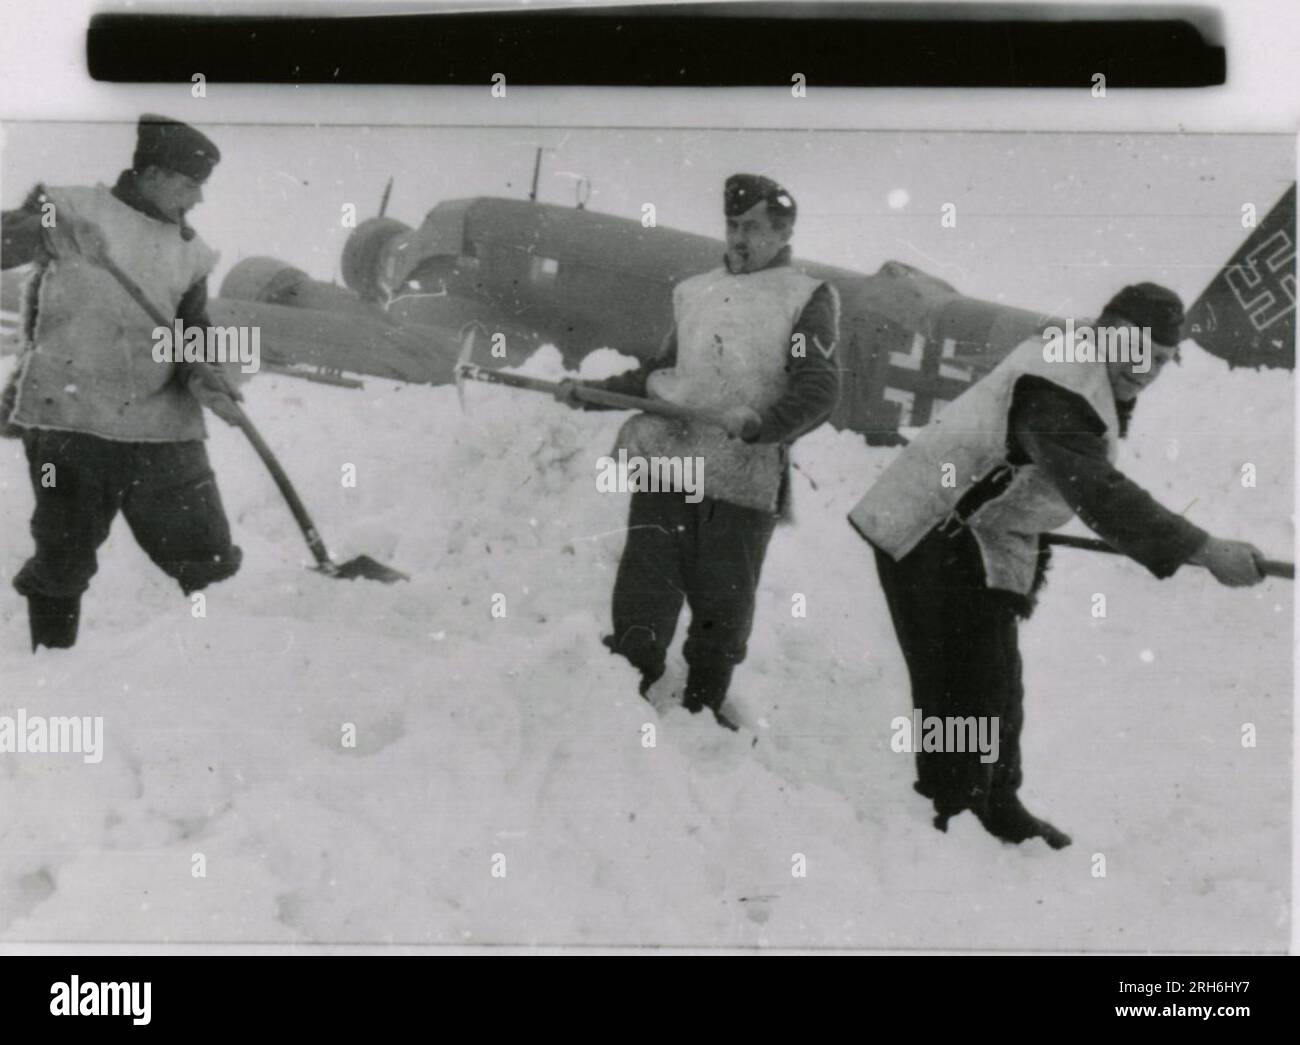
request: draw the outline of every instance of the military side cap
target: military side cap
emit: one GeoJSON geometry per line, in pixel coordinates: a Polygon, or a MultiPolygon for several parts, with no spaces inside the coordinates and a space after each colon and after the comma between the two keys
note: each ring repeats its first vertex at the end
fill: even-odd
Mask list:
{"type": "Polygon", "coordinates": [[[151,165],[184,174],[199,182],[205,181],[221,157],[216,145],[203,134],[187,124],[160,115],[147,113],[139,117],[137,139],[132,166],[137,172],[151,165]]]}
{"type": "Polygon", "coordinates": [[[724,208],[726,216],[733,217],[744,213],[760,202],[766,201],[770,215],[795,218],[797,210],[795,200],[780,184],[764,176],[748,174],[736,174],[729,177],[725,183],[724,208]]]}
{"type": "Polygon", "coordinates": [[[1182,339],[1182,327],[1184,320],[1184,308],[1181,300],[1176,293],[1162,286],[1147,282],[1128,286],[1115,295],[1106,306],[1106,311],[1124,317],[1136,326],[1149,328],[1154,342],[1175,347],[1182,339]]]}

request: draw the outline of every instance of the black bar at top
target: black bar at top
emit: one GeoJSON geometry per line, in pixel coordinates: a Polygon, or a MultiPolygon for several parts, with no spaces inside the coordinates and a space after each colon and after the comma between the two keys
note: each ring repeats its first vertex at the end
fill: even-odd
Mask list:
{"type": "Polygon", "coordinates": [[[1109,88],[1207,87],[1225,82],[1225,50],[1207,43],[1190,21],[1169,18],[1131,21],[934,20],[845,16],[840,6],[802,15],[798,5],[703,5],[353,17],[263,17],[106,13],[93,16],[88,31],[88,66],[93,79],[114,82],[187,83],[199,72],[211,83],[449,85],[486,85],[500,72],[509,85],[678,86],[790,86],[794,73],[803,73],[809,87],[1091,87],[1100,72],[1109,88]]]}

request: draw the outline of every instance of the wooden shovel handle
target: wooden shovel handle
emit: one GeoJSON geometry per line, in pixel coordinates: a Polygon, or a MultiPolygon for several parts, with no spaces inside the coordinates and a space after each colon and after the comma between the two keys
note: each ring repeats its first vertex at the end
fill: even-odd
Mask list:
{"type": "MultiPolygon", "coordinates": [[[[328,573],[336,568],[314,524],[285,471],[272,451],[237,401],[232,399],[231,404],[238,419],[238,425],[266,467],[287,504],[309,548],[320,567],[328,573]]],[[[135,281],[108,256],[93,259],[114,277],[130,297],[160,326],[169,327],[172,323],[147,296],[135,281]]]]}
{"type": "MultiPolygon", "coordinates": [[[[1048,544],[1110,554],[1123,554],[1101,540],[1057,534],[1050,534],[1045,537],[1048,544]]],[[[1287,579],[1294,579],[1294,563],[1267,559],[1257,563],[1262,575],[1287,579]]]]}
{"type": "MultiPolygon", "coordinates": [[[[681,420],[710,424],[726,428],[721,413],[690,408],[664,401],[632,396],[577,384],[574,390],[574,397],[581,401],[618,409],[637,410],[681,420]]],[[[459,368],[459,375],[466,379],[553,394],[560,389],[562,383],[467,364],[459,368]]]]}

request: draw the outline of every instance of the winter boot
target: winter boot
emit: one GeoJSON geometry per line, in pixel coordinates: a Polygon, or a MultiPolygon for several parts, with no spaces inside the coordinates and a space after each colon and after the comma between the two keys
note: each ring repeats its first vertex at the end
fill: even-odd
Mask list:
{"type": "Polygon", "coordinates": [[[949,820],[969,807],[966,802],[954,799],[950,796],[923,785],[918,781],[913,785],[917,793],[932,800],[935,812],[935,816],[932,822],[934,827],[940,831],[946,833],[949,820]]]}
{"type": "Polygon", "coordinates": [[[1052,849],[1061,849],[1071,844],[1071,838],[1048,822],[1035,817],[1027,811],[1016,796],[1012,795],[1005,797],[996,797],[990,800],[986,811],[976,810],[976,814],[988,832],[1005,841],[1019,843],[1034,837],[1042,837],[1052,849]]]}
{"type": "Polygon", "coordinates": [[[663,675],[665,671],[665,667],[660,667],[656,670],[651,670],[641,669],[641,679],[638,686],[639,695],[648,701],[649,699],[649,691],[653,686],[663,675]]]}
{"type": "Polygon", "coordinates": [[[638,662],[628,650],[620,649],[616,639],[613,635],[602,636],[602,642],[612,653],[623,657],[640,672],[641,677],[638,687],[639,695],[648,701],[650,688],[663,676],[666,669],[665,664],[661,663],[651,666],[638,662]]]}
{"type": "Polygon", "coordinates": [[[720,711],[727,695],[734,666],[728,662],[690,663],[682,706],[694,715],[708,707],[718,724],[732,731],[738,731],[739,727],[720,711]]]}
{"type": "Polygon", "coordinates": [[[57,598],[35,595],[28,596],[29,624],[33,652],[41,645],[51,648],[70,648],[75,644],[79,622],[80,598],[57,598]]]}

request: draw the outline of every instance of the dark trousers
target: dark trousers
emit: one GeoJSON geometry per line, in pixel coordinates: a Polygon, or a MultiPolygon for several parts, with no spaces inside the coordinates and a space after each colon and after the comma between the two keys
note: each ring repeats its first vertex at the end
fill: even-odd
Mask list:
{"type": "Polygon", "coordinates": [[[633,494],[629,511],[628,532],[614,587],[612,611],[614,631],[606,643],[649,677],[661,675],[684,602],[690,606],[691,618],[683,651],[690,670],[686,694],[716,708],[725,696],[733,668],[745,658],[753,617],[756,591],[766,549],[777,519],[770,513],[706,497],[692,504],[680,493],[637,493],[633,494]]]}
{"type": "Polygon", "coordinates": [[[36,502],[30,528],[37,549],[14,580],[15,589],[28,598],[78,599],[97,570],[96,552],[120,509],[140,547],[188,594],[235,573],[241,562],[241,550],[231,543],[230,529],[202,441],[161,443],[117,442],[86,434],[32,429],[22,433],[36,502]]]}
{"type": "Polygon", "coordinates": [[[879,576],[910,677],[913,704],[924,716],[993,717],[999,718],[999,751],[996,763],[981,763],[979,752],[916,752],[917,790],[934,801],[937,813],[951,815],[969,807],[978,812],[1014,794],[1021,784],[1020,736],[1023,724],[1022,664],[1018,649],[1018,621],[1024,600],[986,587],[982,560],[974,536],[964,527],[951,537],[934,530],[899,562],[875,548],[879,576]]]}

